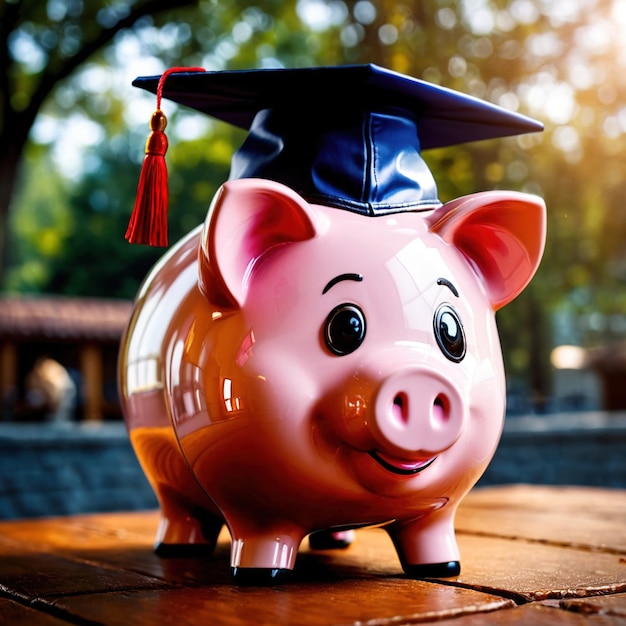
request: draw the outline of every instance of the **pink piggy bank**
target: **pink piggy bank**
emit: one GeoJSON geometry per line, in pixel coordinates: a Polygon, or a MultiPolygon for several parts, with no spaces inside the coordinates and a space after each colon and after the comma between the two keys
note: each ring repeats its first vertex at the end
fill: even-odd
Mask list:
{"type": "Polygon", "coordinates": [[[124,413],[136,453],[161,503],[161,517],[156,550],[163,555],[211,550],[224,523],[231,533],[231,572],[239,583],[280,582],[292,570],[302,538],[313,532],[321,545],[342,544],[336,531],[368,525],[382,525],[392,539],[404,571],[412,577],[447,577],[460,573],[454,523],[456,507],[484,471],[498,444],[505,412],[505,380],[494,312],[517,296],[533,276],[541,258],[545,236],[545,206],[539,198],[514,192],[485,192],[460,198],[428,211],[395,213],[373,217],[309,202],[283,183],[244,177],[225,183],[216,195],[206,221],[168,252],[142,285],[120,354],[120,385],[124,413]]]}

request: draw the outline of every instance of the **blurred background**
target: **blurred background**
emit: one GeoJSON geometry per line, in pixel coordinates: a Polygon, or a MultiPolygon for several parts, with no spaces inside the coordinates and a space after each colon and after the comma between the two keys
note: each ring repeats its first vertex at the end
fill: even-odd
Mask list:
{"type": "MultiPolygon", "coordinates": [[[[49,445],[70,447],[91,437],[93,446],[118,441],[120,418],[115,385],[117,344],[141,279],[163,251],[127,244],[123,236],[132,209],[154,97],[130,86],[136,75],[155,75],[172,66],[201,66],[209,70],[310,66],[370,62],[479,97],[539,119],[546,126],[543,133],[476,143],[423,153],[437,181],[442,202],[472,192],[501,188],[539,194],[548,205],[548,241],[542,265],[528,289],[497,315],[507,373],[508,418],[503,443],[517,441],[506,457],[518,456],[528,472],[494,470],[491,481],[531,480],[626,485],[624,454],[626,391],[626,0],[228,0],[0,0],[0,388],[2,404],[0,447],[11,451],[49,445]],[[40,423],[80,425],[46,437],[40,423]],[[579,432],[578,441],[602,441],[592,451],[564,441],[579,432]],[[552,447],[537,453],[539,433],[555,438],[552,447]],[[557,471],[553,466],[574,449],[571,468],[557,471]]],[[[230,157],[243,138],[242,132],[164,100],[169,125],[170,241],[174,241],[203,220],[214,192],[228,176],[230,157]]],[[[19,493],[23,486],[11,483],[15,463],[7,456],[3,492],[19,493]]]]}

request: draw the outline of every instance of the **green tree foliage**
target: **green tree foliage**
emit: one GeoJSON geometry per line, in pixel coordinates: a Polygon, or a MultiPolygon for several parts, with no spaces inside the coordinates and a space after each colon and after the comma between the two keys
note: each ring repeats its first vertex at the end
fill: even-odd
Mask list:
{"type": "Polygon", "coordinates": [[[11,237],[7,237],[6,224],[28,137],[35,121],[45,103],[52,104],[50,98],[53,93],[60,94],[57,88],[88,60],[93,58],[123,30],[135,26],[142,18],[151,19],[155,15],[166,21],[169,16],[167,10],[177,6],[180,11],[194,2],[190,0],[137,0],[129,2],[83,2],[79,0],[0,0],[0,145],[2,149],[0,153],[0,285],[2,285],[11,237]]]}
{"type": "MultiPolygon", "coordinates": [[[[139,165],[128,160],[128,146],[121,140],[100,147],[97,169],[85,175],[75,189],[68,193],[69,203],[58,202],[48,203],[51,193],[61,194],[63,190],[29,184],[30,194],[25,194],[25,203],[14,217],[15,230],[24,249],[19,251],[23,261],[10,275],[10,281],[22,289],[35,290],[43,285],[46,292],[80,296],[133,298],[140,283],[150,268],[163,253],[163,249],[130,245],[123,238],[136,189],[139,165]]],[[[203,221],[211,198],[228,173],[233,130],[223,129],[212,137],[211,144],[215,149],[208,156],[205,138],[185,143],[181,149],[174,151],[170,160],[170,202],[169,227],[170,241],[176,241],[203,221]]]]}

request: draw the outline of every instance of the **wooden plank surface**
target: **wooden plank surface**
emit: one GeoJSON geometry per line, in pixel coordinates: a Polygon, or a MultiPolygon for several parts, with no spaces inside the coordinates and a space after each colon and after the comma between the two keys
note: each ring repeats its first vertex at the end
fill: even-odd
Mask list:
{"type": "Polygon", "coordinates": [[[612,490],[572,487],[558,487],[516,485],[474,490],[464,502],[456,521],[457,531],[466,531],[470,533],[546,542],[556,545],[579,547],[596,551],[626,552],[626,497],[612,490]],[[586,523],[578,525],[575,520],[582,517],[586,523]]]}
{"type": "Polygon", "coordinates": [[[458,513],[457,532],[462,558],[461,576],[443,581],[416,581],[405,578],[390,540],[381,529],[358,530],[354,545],[344,551],[312,552],[302,546],[292,583],[274,589],[235,588],[228,577],[229,536],[223,531],[214,557],[187,559],[159,559],[151,550],[159,515],[153,511],[0,522],[0,624],[173,624],[181,626],[188,624],[366,624],[376,626],[434,622],[459,626],[479,624],[626,624],[626,491],[582,488],[511,486],[475,490],[465,500],[458,513]]]}
{"type": "Polygon", "coordinates": [[[598,614],[618,616],[626,619],[626,594],[614,594],[616,595],[577,599],[567,599],[559,602],[559,608],[577,612],[583,614],[598,614]]]}
{"type": "Polygon", "coordinates": [[[228,585],[221,585],[174,589],[166,591],[121,592],[110,594],[106,603],[95,602],[88,596],[60,597],[55,604],[57,608],[99,623],[106,623],[109,615],[128,615],[127,624],[162,624],[174,623],[178,626],[198,625],[201,614],[208,623],[218,626],[237,624],[295,624],[302,625],[372,623],[388,624],[433,621],[465,614],[493,611],[512,606],[512,601],[471,590],[424,582],[381,577],[380,579],[351,579],[343,581],[340,586],[335,582],[298,583],[275,589],[239,588],[228,585]]]}
{"type": "Polygon", "coordinates": [[[59,626],[67,624],[66,620],[57,618],[49,614],[13,601],[12,600],[0,597],[0,623],[5,624],[22,624],[25,626],[59,626]]]}

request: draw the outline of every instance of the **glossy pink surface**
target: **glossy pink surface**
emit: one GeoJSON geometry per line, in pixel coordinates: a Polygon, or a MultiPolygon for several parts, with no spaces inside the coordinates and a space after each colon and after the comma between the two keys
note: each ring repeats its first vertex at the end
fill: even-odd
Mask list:
{"type": "Polygon", "coordinates": [[[494,314],[526,286],[541,259],[545,236],[545,208],[540,198],[509,192],[486,192],[455,200],[434,211],[371,217],[308,203],[282,184],[254,179],[227,182],[216,196],[205,223],[167,253],[143,284],[121,352],[120,382],[125,416],[138,457],[161,502],[163,519],[157,542],[161,545],[210,543],[224,520],[232,536],[231,565],[236,568],[292,569],[300,541],[312,531],[369,524],[385,524],[404,566],[459,561],[453,526],[456,507],[488,465],[501,435],[505,406],[504,373],[494,314]]]}

